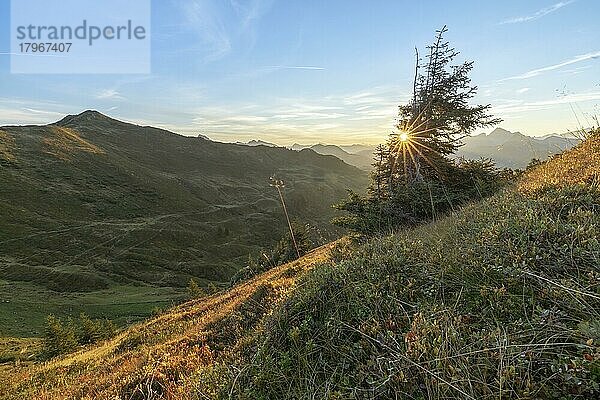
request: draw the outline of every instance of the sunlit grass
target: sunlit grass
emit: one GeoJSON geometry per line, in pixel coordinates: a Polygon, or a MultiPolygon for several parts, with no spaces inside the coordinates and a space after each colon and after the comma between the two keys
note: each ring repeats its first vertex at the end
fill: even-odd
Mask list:
{"type": "Polygon", "coordinates": [[[97,146],[83,139],[76,130],[69,128],[56,126],[51,128],[51,134],[44,138],[43,142],[45,146],[45,152],[53,155],[59,158],[67,160],[75,151],[81,151],[96,154],[102,154],[105,152],[97,146]]]}
{"type": "Polygon", "coordinates": [[[600,129],[596,129],[587,140],[583,142],[573,149],[556,156],[549,162],[543,163],[530,172],[527,179],[521,180],[519,184],[519,189],[526,194],[541,189],[555,186],[578,185],[592,185],[596,187],[600,187],[600,129]]]}
{"type": "Polygon", "coordinates": [[[15,161],[14,150],[15,145],[15,141],[13,137],[8,133],[4,131],[0,130],[0,160],[5,160],[3,161],[11,162],[15,161]]]}
{"type": "Polygon", "coordinates": [[[194,392],[192,377],[207,368],[213,368],[230,356],[231,348],[244,345],[246,339],[272,309],[292,291],[298,278],[316,265],[327,261],[332,244],[314,250],[299,260],[270,270],[263,274],[223,292],[200,299],[189,301],[147,321],[129,328],[110,340],[40,365],[16,367],[0,370],[0,398],[67,399],[85,397],[100,399],[129,398],[151,387],[169,394],[175,398],[186,398],[183,393],[194,392]]]}

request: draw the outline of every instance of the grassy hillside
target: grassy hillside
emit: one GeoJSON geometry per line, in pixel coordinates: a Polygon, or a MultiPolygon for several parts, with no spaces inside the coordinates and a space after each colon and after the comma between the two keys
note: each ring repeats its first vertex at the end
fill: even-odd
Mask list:
{"type": "Polygon", "coordinates": [[[331,204],[344,197],[346,187],[363,188],[368,175],[332,157],[320,156],[311,151],[295,152],[281,148],[253,147],[213,142],[199,138],[185,137],[163,130],[120,122],[93,111],[88,111],[46,126],[4,127],[0,129],[0,295],[0,335],[36,336],[44,317],[49,313],[77,315],[82,309],[94,317],[109,316],[123,324],[148,315],[153,308],[168,306],[179,297],[190,278],[194,277],[203,285],[225,282],[246,263],[249,254],[272,246],[285,232],[287,227],[275,188],[269,187],[269,177],[275,174],[286,181],[285,195],[291,216],[318,227],[321,240],[336,238],[337,232],[329,223],[332,213],[331,204]]]}
{"type": "Polygon", "coordinates": [[[228,291],[186,303],[146,322],[133,326],[120,334],[114,339],[95,347],[43,364],[28,366],[25,355],[18,366],[0,365],[0,397],[10,399],[30,398],[35,399],[71,399],[75,398],[106,399],[122,398],[129,399],[163,398],[197,398],[196,394],[200,384],[210,397],[214,397],[229,378],[228,368],[239,360],[239,354],[254,338],[253,334],[265,317],[292,292],[299,277],[327,260],[333,243],[315,250],[298,261],[275,268],[228,291]],[[147,396],[151,391],[154,395],[147,396]]]}
{"type": "Polygon", "coordinates": [[[345,241],[325,247],[298,261],[278,268],[219,295],[184,304],[160,316],[122,332],[116,339],[43,365],[5,367],[2,391],[3,398],[194,399],[219,398],[265,399],[430,398],[493,399],[505,398],[594,399],[600,395],[600,270],[599,215],[600,134],[524,176],[517,186],[481,203],[470,205],[446,218],[384,238],[374,239],[353,251],[345,241]]]}

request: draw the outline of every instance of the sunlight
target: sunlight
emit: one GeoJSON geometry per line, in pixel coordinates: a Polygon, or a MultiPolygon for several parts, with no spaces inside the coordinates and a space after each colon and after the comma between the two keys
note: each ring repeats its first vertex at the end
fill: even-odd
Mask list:
{"type": "Polygon", "coordinates": [[[402,132],[399,135],[399,140],[402,142],[406,142],[410,140],[410,136],[408,132],[404,131],[400,131],[402,132]]]}

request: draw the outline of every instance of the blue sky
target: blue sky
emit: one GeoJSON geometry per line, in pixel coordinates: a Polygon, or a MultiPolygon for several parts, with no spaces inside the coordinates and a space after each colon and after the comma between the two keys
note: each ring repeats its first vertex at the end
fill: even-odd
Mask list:
{"type": "Polygon", "coordinates": [[[475,60],[472,82],[480,87],[476,102],[493,104],[495,115],[503,118],[502,127],[536,136],[591,125],[591,117],[600,114],[600,0],[413,1],[263,0],[162,0],[152,1],[152,73],[148,75],[24,75],[10,74],[9,43],[9,0],[0,0],[0,125],[50,122],[85,109],[95,109],[120,119],[169,129],[187,135],[203,134],[220,141],[261,139],[281,144],[322,142],[339,144],[383,142],[392,129],[397,106],[409,97],[414,64],[414,46],[422,49],[433,40],[434,32],[445,24],[450,28],[446,38],[461,52],[460,59],[475,60]]]}

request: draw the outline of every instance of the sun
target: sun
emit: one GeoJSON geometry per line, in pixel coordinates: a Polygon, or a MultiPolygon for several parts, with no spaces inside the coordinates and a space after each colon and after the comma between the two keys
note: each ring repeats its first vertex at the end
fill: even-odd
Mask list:
{"type": "Polygon", "coordinates": [[[398,137],[401,142],[408,142],[410,140],[410,136],[408,132],[404,131],[401,131],[398,137]]]}

